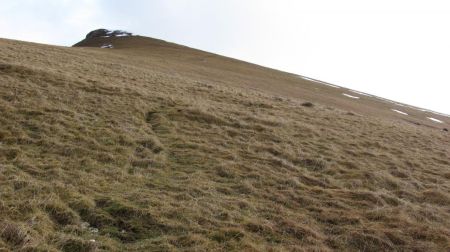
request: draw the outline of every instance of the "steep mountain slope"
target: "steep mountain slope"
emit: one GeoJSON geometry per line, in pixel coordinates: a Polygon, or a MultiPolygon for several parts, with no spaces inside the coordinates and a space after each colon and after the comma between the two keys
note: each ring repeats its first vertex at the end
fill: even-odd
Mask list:
{"type": "Polygon", "coordinates": [[[450,136],[443,128],[448,128],[449,118],[384,101],[375,97],[356,95],[348,90],[321,84],[297,76],[161,41],[137,36],[89,38],[70,48],[43,45],[0,39],[0,247],[7,250],[68,251],[168,251],[176,250],[319,251],[381,251],[390,250],[423,251],[448,251],[450,247],[450,136]],[[111,44],[113,49],[100,49],[104,44],[111,44]],[[442,123],[434,122],[426,117],[438,118],[442,123]],[[390,110],[408,112],[408,116],[390,110]],[[341,94],[360,97],[355,99],[341,94]]]}
{"type": "Polygon", "coordinates": [[[159,40],[138,36],[121,37],[100,37],[90,38],[79,42],[74,46],[93,47],[101,47],[107,45],[112,45],[117,53],[131,57],[141,65],[150,65],[154,68],[169,74],[177,74],[197,80],[218,83],[232,87],[247,88],[263,91],[270,94],[316,101],[322,104],[347,110],[366,115],[376,116],[385,119],[393,119],[442,129],[450,124],[450,116],[436,113],[356,91],[304,77],[258,66],[244,62],[166,42],[159,40]],[[447,124],[443,125],[428,118],[434,118],[447,124]],[[405,112],[407,116],[396,111],[405,112]]]}

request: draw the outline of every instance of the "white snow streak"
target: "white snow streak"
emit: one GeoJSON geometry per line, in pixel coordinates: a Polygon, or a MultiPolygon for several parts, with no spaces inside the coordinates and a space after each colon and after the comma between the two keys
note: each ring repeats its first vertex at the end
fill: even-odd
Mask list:
{"type": "Polygon", "coordinates": [[[342,93],[342,95],[343,95],[350,98],[355,99],[360,99],[360,97],[353,96],[345,93],[342,93]]]}
{"type": "Polygon", "coordinates": [[[109,49],[113,48],[113,45],[111,44],[104,44],[100,47],[103,48],[109,48],[109,49]]]}
{"type": "Polygon", "coordinates": [[[402,111],[394,109],[391,109],[391,110],[401,114],[404,115],[408,115],[408,114],[402,111]]]}
{"type": "Polygon", "coordinates": [[[340,87],[335,85],[324,82],[317,80],[302,76],[299,76],[302,78],[306,80],[318,83],[329,86],[334,88],[338,88],[339,89],[340,87]]]}
{"type": "Polygon", "coordinates": [[[372,97],[372,95],[362,92],[354,90],[348,90],[351,92],[361,95],[365,96],[372,97]]]}
{"type": "Polygon", "coordinates": [[[438,123],[443,123],[443,121],[430,117],[427,117],[428,119],[438,123]]]}

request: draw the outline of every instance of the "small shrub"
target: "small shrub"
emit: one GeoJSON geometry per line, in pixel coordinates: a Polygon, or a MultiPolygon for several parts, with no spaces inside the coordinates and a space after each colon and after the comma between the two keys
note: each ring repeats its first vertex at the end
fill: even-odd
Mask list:
{"type": "Polygon", "coordinates": [[[14,246],[22,245],[30,240],[30,238],[25,230],[21,227],[14,223],[8,222],[4,222],[0,224],[0,237],[5,241],[10,244],[14,246]]]}
{"type": "Polygon", "coordinates": [[[305,102],[301,104],[301,106],[308,107],[314,107],[314,104],[310,102],[305,102]]]}

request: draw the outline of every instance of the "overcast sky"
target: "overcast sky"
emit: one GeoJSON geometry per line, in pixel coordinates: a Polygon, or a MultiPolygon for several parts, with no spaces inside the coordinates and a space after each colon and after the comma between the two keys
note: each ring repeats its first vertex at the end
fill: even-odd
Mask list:
{"type": "Polygon", "coordinates": [[[362,0],[215,0],[121,0],[0,0],[0,37],[69,46],[79,41],[91,30],[99,28],[122,29],[141,35],[158,38],[310,77],[406,103],[450,114],[450,5],[449,1],[379,0],[366,1],[362,0]]]}

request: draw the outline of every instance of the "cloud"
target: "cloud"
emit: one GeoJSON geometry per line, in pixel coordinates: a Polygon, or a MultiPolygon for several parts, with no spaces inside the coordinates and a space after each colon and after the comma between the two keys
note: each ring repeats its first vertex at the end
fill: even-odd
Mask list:
{"type": "Polygon", "coordinates": [[[80,0],[76,1],[64,1],[48,0],[40,1],[18,0],[16,1],[8,1],[8,3],[2,3],[2,7],[0,10],[0,36],[3,37],[45,43],[69,45],[80,38],[80,32],[86,33],[86,27],[91,27],[99,23],[96,16],[100,16],[100,9],[98,8],[97,1],[80,0]]]}

